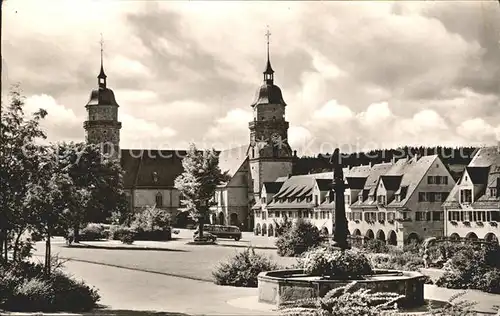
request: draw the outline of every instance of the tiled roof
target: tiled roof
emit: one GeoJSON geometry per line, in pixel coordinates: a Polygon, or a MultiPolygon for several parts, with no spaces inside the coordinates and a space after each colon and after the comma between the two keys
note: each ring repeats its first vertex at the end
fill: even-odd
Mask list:
{"type": "Polygon", "coordinates": [[[363,198],[358,200],[357,202],[351,205],[351,208],[356,208],[370,206],[376,206],[375,202],[367,200],[367,199],[370,194],[374,194],[374,192],[377,186],[380,176],[385,174],[395,165],[391,163],[383,163],[381,164],[377,164],[372,166],[363,187],[363,198]]]}
{"type": "Polygon", "coordinates": [[[386,189],[390,191],[396,191],[400,188],[400,184],[402,180],[403,175],[383,175],[382,174],[381,179],[386,189]]]}
{"type": "Polygon", "coordinates": [[[483,185],[487,183],[490,168],[489,166],[473,167],[469,167],[469,165],[466,169],[469,176],[473,184],[483,184],[483,185]]]}
{"type": "Polygon", "coordinates": [[[273,194],[278,193],[282,186],[284,182],[284,181],[282,182],[264,182],[263,185],[265,187],[267,195],[268,194],[273,194]]]}
{"type": "Polygon", "coordinates": [[[367,178],[366,177],[360,178],[362,177],[350,177],[350,176],[346,178],[346,179],[348,186],[350,189],[361,190],[364,188],[367,178]]]}
{"type": "MultiPolygon", "coordinates": [[[[500,183],[496,182],[500,180],[500,153],[497,147],[485,147],[479,149],[467,167],[467,171],[473,183],[479,186],[481,189],[475,197],[475,202],[470,205],[474,208],[483,209],[498,209],[500,206],[500,198],[495,197],[491,197],[486,189],[488,187],[494,187],[500,183]]],[[[460,208],[459,199],[460,186],[458,181],[443,204],[444,207],[453,208],[460,208]]]]}
{"type": "Polygon", "coordinates": [[[500,155],[498,149],[498,147],[494,146],[490,147],[484,147],[479,149],[469,164],[468,167],[485,167],[493,165],[500,166],[500,155]]]}
{"type": "Polygon", "coordinates": [[[316,179],[316,182],[320,191],[327,191],[331,190],[332,186],[332,180],[330,179],[316,179]]]}
{"type": "Polygon", "coordinates": [[[310,209],[314,207],[314,203],[307,203],[303,201],[304,202],[296,202],[298,203],[290,202],[286,202],[280,203],[280,202],[268,204],[267,208],[270,209],[310,209]]]}
{"type": "Polygon", "coordinates": [[[173,187],[175,179],[183,172],[182,159],[188,153],[184,150],[125,149],[121,149],[121,165],[124,172],[123,180],[125,189],[138,188],[162,188],[173,187]]]}
{"type": "Polygon", "coordinates": [[[401,175],[400,171],[403,171],[402,177],[400,185],[407,187],[407,192],[406,196],[401,198],[399,203],[395,200],[390,203],[389,202],[389,206],[398,207],[403,207],[411,197],[413,193],[425,176],[425,175],[436,159],[439,159],[437,155],[431,155],[427,156],[424,156],[415,161],[415,159],[407,160],[403,169],[402,170],[398,168],[397,173],[393,173],[392,169],[387,172],[386,175],[401,175]]]}

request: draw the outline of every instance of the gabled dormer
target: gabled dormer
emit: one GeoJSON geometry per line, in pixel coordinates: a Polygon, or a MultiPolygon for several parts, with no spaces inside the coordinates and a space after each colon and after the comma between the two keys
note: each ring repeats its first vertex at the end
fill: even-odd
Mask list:
{"type": "Polygon", "coordinates": [[[473,199],[474,185],[468,171],[470,170],[466,169],[459,182],[458,202],[463,205],[468,205],[472,203],[473,203],[473,199]]]}

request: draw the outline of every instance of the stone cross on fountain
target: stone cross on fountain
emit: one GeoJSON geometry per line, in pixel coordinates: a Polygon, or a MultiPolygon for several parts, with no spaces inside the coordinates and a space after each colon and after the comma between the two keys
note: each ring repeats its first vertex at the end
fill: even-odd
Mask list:
{"type": "Polygon", "coordinates": [[[338,148],[336,148],[333,154],[330,161],[333,165],[333,179],[332,186],[335,196],[334,220],[333,235],[334,233],[333,242],[333,246],[344,250],[350,248],[348,242],[347,243],[348,227],[345,209],[345,199],[344,195],[346,187],[344,180],[342,160],[342,157],[338,148]]]}

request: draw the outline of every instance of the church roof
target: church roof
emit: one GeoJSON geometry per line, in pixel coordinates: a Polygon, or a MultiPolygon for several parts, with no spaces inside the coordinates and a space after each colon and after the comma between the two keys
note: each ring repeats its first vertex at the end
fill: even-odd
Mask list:
{"type": "Polygon", "coordinates": [[[109,88],[99,87],[100,88],[93,89],[91,92],[89,100],[86,106],[86,107],[90,106],[101,105],[110,105],[119,106],[115,98],[114,92],[110,89],[109,88]]]}
{"type": "Polygon", "coordinates": [[[286,106],[286,104],[283,98],[281,90],[278,86],[270,83],[264,83],[257,91],[253,103],[250,105],[253,107],[264,104],[277,104],[281,105],[286,106]]]}
{"type": "Polygon", "coordinates": [[[138,188],[170,188],[174,186],[175,179],[183,172],[182,159],[188,152],[184,150],[166,150],[144,149],[121,149],[121,165],[124,171],[124,175],[123,180],[125,189],[138,188]]]}

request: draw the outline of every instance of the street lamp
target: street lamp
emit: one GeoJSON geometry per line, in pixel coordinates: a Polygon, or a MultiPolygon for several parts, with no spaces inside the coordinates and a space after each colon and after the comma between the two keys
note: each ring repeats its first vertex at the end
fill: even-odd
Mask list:
{"type": "Polygon", "coordinates": [[[333,233],[333,246],[342,249],[340,250],[350,249],[349,245],[347,241],[348,227],[345,209],[345,193],[346,185],[344,181],[342,159],[339,148],[336,148],[331,158],[331,162],[333,165],[333,179],[332,186],[335,196],[335,211],[333,233]]]}

